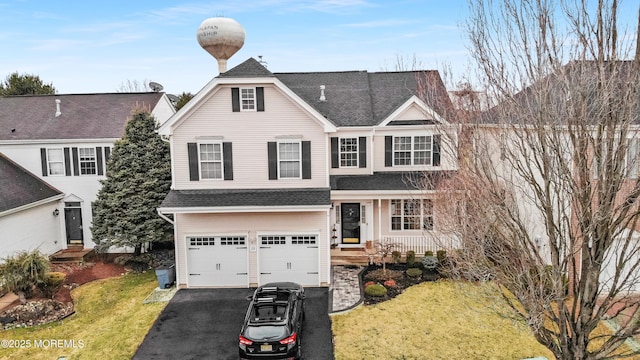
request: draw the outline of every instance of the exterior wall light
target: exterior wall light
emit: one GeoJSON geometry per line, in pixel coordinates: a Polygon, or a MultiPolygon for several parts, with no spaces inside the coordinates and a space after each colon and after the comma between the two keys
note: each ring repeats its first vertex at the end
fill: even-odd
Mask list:
{"type": "Polygon", "coordinates": [[[59,210],[57,209],[55,209],[52,214],[54,215],[52,216],[58,216],[59,214],[59,210]]]}

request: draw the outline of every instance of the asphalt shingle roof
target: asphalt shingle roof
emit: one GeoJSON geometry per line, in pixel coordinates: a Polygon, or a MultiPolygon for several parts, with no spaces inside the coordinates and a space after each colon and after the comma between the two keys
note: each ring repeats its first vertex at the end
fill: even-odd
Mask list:
{"type": "Polygon", "coordinates": [[[119,138],[123,135],[126,123],[133,109],[137,107],[142,107],[152,110],[157,104],[164,93],[114,93],[18,96],[0,97],[0,140],[72,139],[104,139],[119,138]],[[56,99],[60,100],[61,115],[56,117],[56,99]]]}
{"type": "Polygon", "coordinates": [[[371,126],[379,124],[415,94],[445,119],[453,115],[453,106],[438,71],[371,72],[363,71],[318,72],[284,73],[272,73],[254,59],[251,58],[222,74],[218,77],[259,77],[274,76],[329,120],[339,126],[371,126]],[[320,85],[325,85],[325,101],[320,101],[320,85]]]}
{"type": "Polygon", "coordinates": [[[2,212],[31,204],[35,202],[53,197],[62,193],[17,164],[9,159],[0,152],[0,212],[2,212]]]}
{"type": "Polygon", "coordinates": [[[304,188],[302,189],[239,189],[175,190],[171,190],[159,207],[161,208],[217,207],[242,206],[299,206],[330,205],[330,188],[304,188]]]}
{"type": "Polygon", "coordinates": [[[439,182],[454,172],[450,171],[422,172],[377,172],[371,175],[334,175],[330,176],[331,190],[407,190],[434,190],[439,182]]]}

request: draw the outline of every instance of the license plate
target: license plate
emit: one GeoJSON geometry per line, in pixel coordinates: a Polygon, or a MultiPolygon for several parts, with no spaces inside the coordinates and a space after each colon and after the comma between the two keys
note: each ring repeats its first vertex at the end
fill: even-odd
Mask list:
{"type": "Polygon", "coordinates": [[[272,350],[272,345],[268,344],[263,344],[260,346],[260,350],[263,352],[271,352],[272,350]]]}

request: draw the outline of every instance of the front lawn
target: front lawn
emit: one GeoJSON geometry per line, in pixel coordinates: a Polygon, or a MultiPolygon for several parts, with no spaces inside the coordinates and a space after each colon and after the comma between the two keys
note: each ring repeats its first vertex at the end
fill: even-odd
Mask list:
{"type": "Polygon", "coordinates": [[[340,360],[359,359],[506,359],[512,360],[542,356],[553,359],[553,355],[544,347],[537,343],[527,326],[498,315],[495,308],[501,304],[487,298],[482,286],[469,283],[446,281],[428,282],[410,287],[394,299],[375,305],[360,307],[346,314],[332,316],[332,328],[334,336],[335,358],[340,360]]]}
{"type": "Polygon", "coordinates": [[[142,304],[143,299],[158,285],[153,270],[140,274],[131,273],[120,277],[95,281],[81,286],[73,290],[71,294],[74,300],[76,313],[62,321],[35,327],[0,331],[0,338],[3,342],[0,348],[0,359],[56,359],[62,356],[72,359],[130,359],[166,303],[158,303],[142,304]],[[15,348],[6,348],[12,344],[15,348]]]}

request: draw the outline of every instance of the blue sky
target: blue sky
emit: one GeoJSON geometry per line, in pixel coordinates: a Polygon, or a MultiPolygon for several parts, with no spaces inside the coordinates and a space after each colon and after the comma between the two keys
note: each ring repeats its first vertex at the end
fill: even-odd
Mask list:
{"type": "Polygon", "coordinates": [[[230,68],[249,58],[261,55],[272,72],[292,72],[366,70],[373,71],[394,70],[397,58],[416,59],[423,69],[441,69],[448,63],[458,79],[467,68],[468,57],[463,33],[459,28],[467,13],[466,0],[305,0],[301,1],[285,0],[144,1],[54,1],[42,0],[0,1],[0,79],[15,71],[37,75],[47,83],[53,83],[59,93],[115,92],[126,82],[150,80],[162,84],[168,93],[196,92],[218,74],[217,63],[197,42],[196,31],[202,21],[209,17],[222,16],[233,18],[243,26],[247,34],[243,48],[228,61],[230,68]]]}

